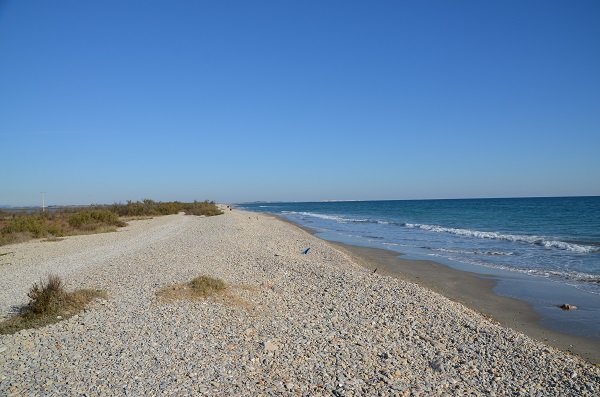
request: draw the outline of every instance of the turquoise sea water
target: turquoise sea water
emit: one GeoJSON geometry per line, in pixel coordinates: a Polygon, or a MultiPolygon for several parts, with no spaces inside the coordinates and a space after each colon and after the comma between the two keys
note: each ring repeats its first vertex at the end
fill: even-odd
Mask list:
{"type": "MultiPolygon", "coordinates": [[[[358,245],[391,249],[415,258],[430,259],[461,269],[496,277],[502,281],[498,288],[500,293],[528,300],[544,314],[548,314],[558,326],[563,320],[562,315],[555,316],[553,300],[558,304],[564,299],[578,300],[584,307],[600,309],[600,197],[563,197],[557,198],[472,199],[446,200],[373,201],[239,204],[242,209],[277,214],[315,230],[322,238],[358,245]]],[[[575,333],[600,336],[600,311],[584,311],[571,316],[586,325],[575,333]]]]}

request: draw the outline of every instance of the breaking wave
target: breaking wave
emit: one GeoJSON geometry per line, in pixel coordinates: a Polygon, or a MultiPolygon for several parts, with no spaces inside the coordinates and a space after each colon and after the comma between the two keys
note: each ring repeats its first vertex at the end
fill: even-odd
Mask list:
{"type": "MultiPolygon", "coordinates": [[[[559,279],[567,281],[571,281],[594,286],[600,286],[600,276],[596,274],[592,274],[583,272],[569,271],[564,271],[553,269],[543,269],[539,268],[535,269],[527,268],[522,268],[494,263],[485,262],[477,260],[470,260],[463,257],[460,260],[461,262],[473,265],[480,266],[487,268],[496,269],[530,275],[552,279],[559,279]]],[[[447,256],[437,253],[430,253],[429,256],[444,258],[447,256]]],[[[600,294],[597,290],[587,290],[589,293],[600,294]]],[[[435,250],[439,252],[443,250],[435,250]]]]}
{"type": "Polygon", "coordinates": [[[536,236],[504,234],[495,232],[490,232],[456,228],[449,228],[436,225],[416,224],[406,223],[405,226],[409,228],[415,228],[433,232],[446,233],[467,237],[486,239],[500,240],[527,243],[548,248],[552,248],[584,254],[588,253],[599,252],[600,248],[594,246],[571,243],[555,240],[550,240],[536,236]]]}
{"type": "MultiPolygon", "coordinates": [[[[522,243],[526,243],[543,247],[569,251],[581,254],[587,254],[596,252],[600,252],[600,247],[588,245],[571,243],[563,241],[549,239],[544,237],[513,234],[506,234],[494,232],[486,232],[478,230],[464,229],[417,223],[412,223],[394,222],[365,218],[350,218],[337,215],[319,214],[312,212],[283,211],[282,214],[299,215],[328,220],[341,223],[372,223],[382,225],[402,226],[414,229],[419,229],[439,233],[448,233],[460,236],[492,240],[512,241],[522,243]]],[[[512,255],[499,251],[495,252],[480,252],[487,255],[512,255]]]]}
{"type": "Polygon", "coordinates": [[[439,248],[435,248],[423,247],[435,251],[451,253],[460,254],[472,254],[476,255],[499,256],[512,256],[516,253],[509,251],[504,251],[482,250],[463,250],[457,249],[439,248]]]}
{"type": "Polygon", "coordinates": [[[364,218],[366,219],[349,218],[336,215],[314,213],[310,212],[284,211],[282,211],[282,214],[286,214],[306,216],[311,217],[322,219],[335,221],[341,223],[368,223],[386,225],[406,226],[405,223],[394,222],[364,218]]]}
{"type": "MultiPolygon", "coordinates": [[[[328,220],[343,223],[368,223],[398,226],[440,233],[447,233],[465,237],[484,239],[499,240],[526,243],[546,248],[564,250],[581,254],[600,252],[600,247],[591,245],[579,244],[550,239],[544,237],[523,235],[506,234],[495,232],[482,231],[467,229],[443,227],[444,226],[413,223],[408,223],[388,221],[365,218],[350,218],[337,215],[323,214],[308,212],[283,211],[282,214],[298,215],[328,220]]],[[[505,253],[500,251],[480,252],[486,255],[512,255],[512,253],[505,253]]]]}

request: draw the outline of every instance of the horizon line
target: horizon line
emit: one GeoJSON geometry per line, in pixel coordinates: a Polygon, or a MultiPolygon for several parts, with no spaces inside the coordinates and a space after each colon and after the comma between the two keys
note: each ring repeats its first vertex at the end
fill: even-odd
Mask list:
{"type": "MultiPolygon", "coordinates": [[[[600,197],[600,195],[591,194],[589,195],[573,195],[551,196],[511,196],[495,197],[491,196],[477,197],[454,197],[432,198],[378,199],[332,199],[310,200],[264,200],[242,201],[222,201],[214,200],[218,204],[241,204],[280,203],[317,203],[340,202],[366,202],[401,201],[426,201],[459,200],[482,200],[505,199],[525,199],[548,198],[587,198],[600,197]]],[[[101,206],[118,204],[122,201],[115,201],[111,203],[70,204],[46,204],[45,207],[74,207],[101,206]]],[[[0,209],[5,208],[13,208],[17,209],[22,208],[41,208],[41,205],[18,205],[0,204],[0,209]]],[[[158,202],[186,201],[184,200],[152,200],[158,202]]]]}

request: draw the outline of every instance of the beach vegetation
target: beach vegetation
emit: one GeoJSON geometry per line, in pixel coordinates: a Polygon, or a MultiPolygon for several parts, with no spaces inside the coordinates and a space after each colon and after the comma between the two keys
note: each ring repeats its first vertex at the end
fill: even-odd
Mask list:
{"type": "Polygon", "coordinates": [[[224,290],[225,288],[225,283],[220,279],[213,278],[208,276],[202,276],[194,278],[190,283],[190,286],[194,293],[195,294],[201,297],[206,297],[214,294],[224,290]]]}
{"type": "Polygon", "coordinates": [[[186,203],[183,208],[186,215],[207,216],[214,216],[223,214],[223,212],[218,208],[214,202],[205,201],[201,202],[195,201],[191,203],[186,203]]]}
{"type": "Polygon", "coordinates": [[[33,284],[27,295],[30,300],[28,304],[20,310],[18,314],[0,322],[0,334],[12,334],[24,329],[37,328],[66,319],[82,311],[89,303],[98,298],[106,298],[106,293],[100,290],[82,289],[68,293],[61,278],[55,275],[49,275],[46,281],[42,281],[33,284]]]}
{"type": "Polygon", "coordinates": [[[51,211],[22,213],[4,211],[0,213],[0,245],[24,242],[31,239],[45,238],[49,241],[61,241],[57,239],[65,236],[116,231],[120,227],[126,226],[125,220],[146,219],[150,217],[175,214],[182,212],[191,215],[215,216],[223,213],[213,201],[193,202],[159,202],[148,199],[140,201],[129,201],[125,204],[101,205],[96,205],[88,207],[68,207],[55,209],[51,211]]]}
{"type": "Polygon", "coordinates": [[[77,212],[69,216],[68,221],[69,225],[75,228],[83,230],[87,229],[92,230],[96,229],[101,226],[114,226],[121,227],[126,226],[124,222],[120,220],[118,214],[106,209],[95,209],[93,210],[88,210],[77,212]]]}
{"type": "Polygon", "coordinates": [[[28,213],[13,214],[0,218],[0,245],[23,242],[31,239],[44,238],[56,241],[55,238],[73,235],[96,233],[114,231],[118,227],[126,226],[126,223],[122,221],[114,214],[109,211],[103,210],[90,210],[89,209],[76,211],[68,210],[59,212],[36,214],[26,214],[28,213]]]}
{"type": "Polygon", "coordinates": [[[189,282],[181,284],[172,285],[162,289],[157,292],[157,297],[167,300],[190,299],[205,299],[219,294],[225,291],[227,287],[223,280],[203,275],[195,278],[189,282]]]}
{"type": "Polygon", "coordinates": [[[114,204],[108,208],[121,217],[133,217],[156,216],[176,214],[180,212],[184,212],[188,215],[199,215],[210,216],[219,215],[223,213],[213,201],[206,201],[200,202],[196,201],[187,203],[175,201],[169,202],[158,202],[148,199],[136,202],[130,201],[124,204],[114,204]]]}

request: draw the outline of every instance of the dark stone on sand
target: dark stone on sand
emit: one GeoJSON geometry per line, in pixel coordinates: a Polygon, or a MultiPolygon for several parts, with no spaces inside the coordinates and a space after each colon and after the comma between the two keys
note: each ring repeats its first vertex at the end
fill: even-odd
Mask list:
{"type": "Polygon", "coordinates": [[[566,304],[564,304],[557,306],[563,310],[576,310],[577,308],[577,306],[564,303],[566,304]]]}

